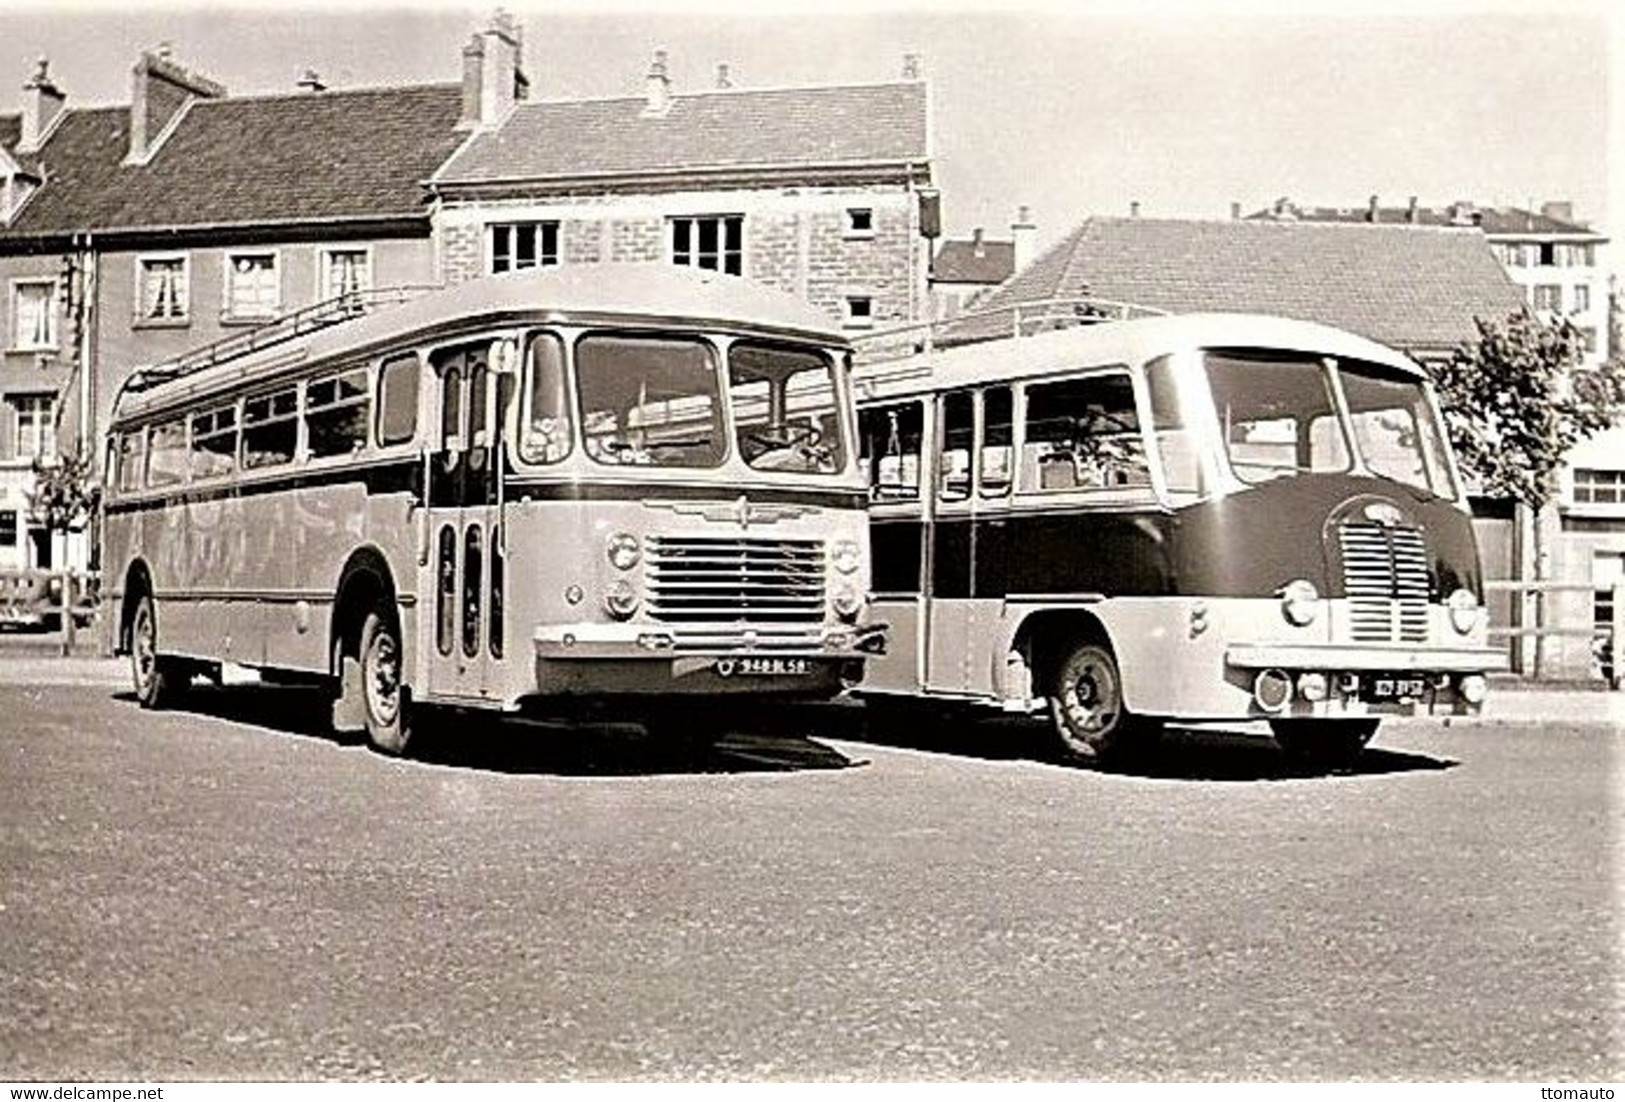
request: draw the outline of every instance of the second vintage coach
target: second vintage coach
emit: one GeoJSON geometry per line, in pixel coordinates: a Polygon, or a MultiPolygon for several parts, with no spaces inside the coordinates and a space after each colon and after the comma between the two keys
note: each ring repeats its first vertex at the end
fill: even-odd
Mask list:
{"type": "Polygon", "coordinates": [[[394,753],[408,744],[414,702],[504,711],[547,702],[619,701],[651,717],[669,713],[677,696],[830,697],[856,679],[882,636],[868,618],[869,564],[864,482],[858,470],[845,341],[823,315],[788,295],[737,278],[652,265],[597,264],[523,272],[470,282],[378,310],[358,295],[280,320],[272,329],[135,375],[118,398],[110,435],[103,563],[111,580],[112,644],[130,654],[137,696],[152,707],[225,661],[333,684],[335,723],[394,753]]]}
{"type": "Polygon", "coordinates": [[[1426,377],[1418,366],[1388,348],[1325,326],[1262,316],[1191,315],[1117,320],[930,351],[857,369],[862,454],[872,487],[877,614],[891,625],[890,653],[873,665],[864,688],[877,702],[898,694],[988,703],[1017,711],[1049,710],[1064,754],[1091,760],[1143,746],[1164,722],[1268,720],[1278,743],[1295,755],[1334,765],[1358,754],[1385,715],[1475,713],[1503,656],[1487,646],[1482,576],[1462,485],[1426,377]]]}

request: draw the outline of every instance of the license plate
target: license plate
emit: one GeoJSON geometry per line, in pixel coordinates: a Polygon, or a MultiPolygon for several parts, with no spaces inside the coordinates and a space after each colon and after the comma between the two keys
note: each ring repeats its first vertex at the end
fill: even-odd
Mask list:
{"type": "Polygon", "coordinates": [[[1421,676],[1411,675],[1384,675],[1367,676],[1362,678],[1361,697],[1371,701],[1389,701],[1407,698],[1421,699],[1427,691],[1427,679],[1421,676]]]}
{"type": "Polygon", "coordinates": [[[805,658],[761,657],[719,658],[714,664],[715,672],[721,677],[744,676],[803,676],[812,673],[812,662],[805,658]]]}

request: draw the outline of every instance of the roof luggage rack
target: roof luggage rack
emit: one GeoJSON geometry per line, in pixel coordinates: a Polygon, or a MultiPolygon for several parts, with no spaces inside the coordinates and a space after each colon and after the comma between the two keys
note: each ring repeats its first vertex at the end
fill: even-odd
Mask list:
{"type": "Polygon", "coordinates": [[[1170,311],[1132,303],[1089,297],[1063,297],[1027,301],[991,309],[963,313],[951,318],[917,323],[853,336],[852,341],[859,363],[883,362],[944,347],[1029,336],[1044,332],[1106,322],[1167,315],[1170,311]]]}
{"type": "Polygon", "coordinates": [[[400,304],[441,288],[436,285],[405,285],[349,292],[277,317],[263,324],[189,351],[170,361],[135,371],[120,387],[119,393],[143,391],[234,359],[373,312],[380,308],[400,304]]]}

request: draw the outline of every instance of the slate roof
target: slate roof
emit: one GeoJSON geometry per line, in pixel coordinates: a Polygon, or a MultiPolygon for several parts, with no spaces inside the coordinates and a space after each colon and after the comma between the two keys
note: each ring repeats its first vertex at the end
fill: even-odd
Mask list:
{"type": "Polygon", "coordinates": [[[937,283],[965,283],[995,285],[1004,281],[1015,271],[1015,246],[1013,241],[967,240],[944,240],[933,261],[931,279],[937,283]]]}
{"type": "MultiPolygon", "coordinates": [[[[1585,225],[1516,207],[1473,207],[1470,212],[1475,224],[1488,236],[1576,236],[1599,242],[1607,240],[1606,236],[1585,225]]],[[[1369,208],[1293,207],[1293,217],[1298,221],[1324,223],[1330,222],[1371,225],[1369,208]]],[[[1415,211],[1416,225],[1443,227],[1460,225],[1450,209],[1420,207],[1415,211]]],[[[1409,207],[1379,207],[1375,224],[1401,225],[1410,224],[1409,207]]],[[[1265,210],[1249,215],[1248,220],[1275,219],[1273,211],[1265,210]]]]}
{"type": "Polygon", "coordinates": [[[122,164],[128,150],[128,107],[70,108],[38,154],[47,180],[0,239],[64,234],[83,229],[103,231],[218,227],[367,218],[428,217],[421,182],[458,146],[465,134],[454,129],[461,111],[459,86],[447,84],[268,96],[193,100],[184,118],[146,164],[122,164]]]}
{"type": "MultiPolygon", "coordinates": [[[[1474,316],[1502,317],[1521,308],[1525,301],[1491,253],[1484,235],[1476,229],[1239,220],[1209,221],[1096,218],[1088,219],[979,304],[979,311],[1053,297],[1091,296],[1179,313],[1206,311],[1266,313],[1329,324],[1404,350],[1447,349],[1475,337],[1474,316]]],[[[957,328],[950,336],[961,339],[1006,331],[1007,321],[988,320],[989,333],[957,328]]]]}
{"type": "Polygon", "coordinates": [[[436,184],[456,186],[497,181],[545,181],[688,171],[807,167],[844,167],[924,161],[928,155],[925,84],[916,80],[878,84],[781,89],[722,90],[673,95],[669,110],[660,116],[646,116],[644,97],[565,102],[543,101],[519,103],[498,128],[477,134],[433,177],[436,184]]]}

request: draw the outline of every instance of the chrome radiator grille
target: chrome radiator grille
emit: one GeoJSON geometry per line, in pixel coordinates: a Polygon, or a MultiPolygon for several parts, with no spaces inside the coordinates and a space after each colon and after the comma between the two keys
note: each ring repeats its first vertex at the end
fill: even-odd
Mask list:
{"type": "Polygon", "coordinates": [[[748,622],[781,623],[822,621],[825,610],[825,552],[821,541],[753,539],[721,537],[651,537],[647,542],[646,578],[649,616],[663,622],[748,622]]]}
{"type": "Polygon", "coordinates": [[[1427,639],[1429,586],[1427,552],[1422,533],[1417,528],[1368,524],[1345,524],[1339,530],[1345,587],[1350,609],[1352,637],[1355,641],[1378,642],[1423,642],[1427,639]]]}

